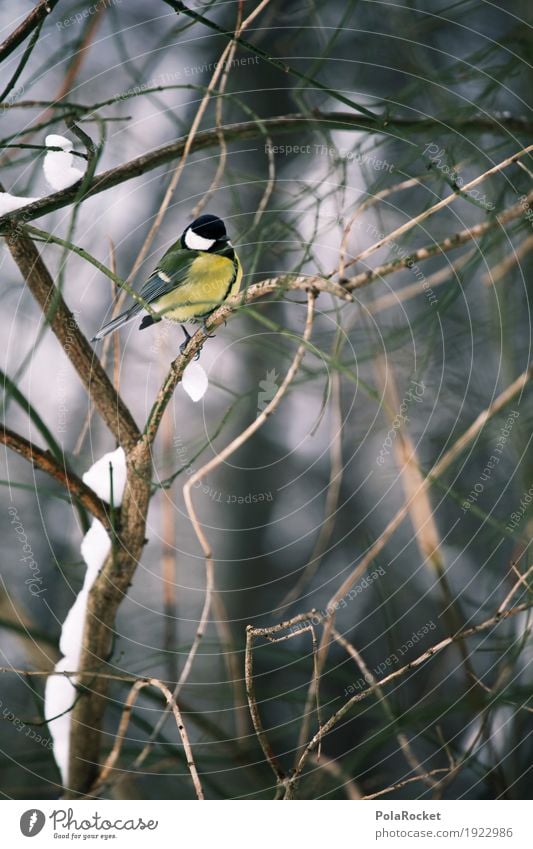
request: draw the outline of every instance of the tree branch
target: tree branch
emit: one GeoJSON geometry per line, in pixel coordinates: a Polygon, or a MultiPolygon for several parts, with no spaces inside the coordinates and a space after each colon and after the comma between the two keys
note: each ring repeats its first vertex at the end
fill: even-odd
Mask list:
{"type": "Polygon", "coordinates": [[[109,506],[102,500],[73,472],[66,465],[62,467],[49,451],[44,451],[20,435],[0,424],[0,442],[29,461],[33,466],[46,473],[58,481],[67,489],[68,493],[76,499],[96,518],[102,523],[107,531],[112,528],[109,513],[109,506]]]}
{"type": "Polygon", "coordinates": [[[68,788],[64,798],[84,797],[98,777],[103,715],[105,710],[108,679],[96,674],[108,662],[112,650],[117,610],[128,591],[145,544],[146,520],[151,493],[151,455],[149,446],[140,441],[127,455],[127,480],[120,513],[120,527],[112,550],[90,590],[86,610],[82,650],[79,664],[80,676],[77,681],[81,694],[76,703],[71,719],[70,756],[68,788]]]}
{"type": "Polygon", "coordinates": [[[115,389],[90,345],[78,326],[74,316],[65,303],[38,251],[31,239],[17,232],[13,232],[8,242],[11,253],[34,297],[41,307],[65,353],[74,367],[93,402],[118,443],[127,449],[132,447],[138,440],[140,433],[128,409],[115,389]]]}
{"type": "Polygon", "coordinates": [[[0,45],[0,62],[7,58],[53,10],[60,0],[40,0],[33,10],[27,16],[22,22],[0,45]]]}
{"type": "MultiPolygon", "coordinates": [[[[338,129],[365,132],[378,132],[394,137],[394,129],[406,129],[421,132],[437,128],[443,129],[442,122],[432,119],[389,119],[384,128],[358,115],[340,112],[322,112],[315,110],[312,114],[297,113],[250,121],[224,125],[224,136],[227,144],[233,141],[257,138],[266,134],[285,133],[300,131],[303,127],[316,128],[325,125],[330,130],[338,129]]],[[[184,136],[172,143],[155,149],[123,164],[94,176],[83,195],[86,199],[149,172],[178,158],[183,154],[188,137],[184,136]]],[[[15,211],[0,217],[0,229],[5,229],[10,222],[22,219],[26,222],[36,219],[48,213],[67,206],[76,199],[81,185],[79,181],[71,187],[44,197],[15,211]]],[[[463,131],[472,125],[482,131],[503,129],[504,124],[495,119],[483,117],[460,122],[456,127],[444,127],[451,131],[463,131]]],[[[200,151],[219,145],[218,131],[209,129],[197,133],[190,152],[200,151]]],[[[513,127],[530,133],[533,129],[532,125],[517,118],[512,121],[513,127]]]]}
{"type": "MultiPolygon", "coordinates": [[[[408,255],[360,273],[351,278],[342,279],[342,283],[349,292],[361,288],[378,279],[405,268],[411,268],[418,262],[455,249],[471,241],[479,238],[495,227],[499,226],[503,227],[512,221],[524,215],[524,201],[520,201],[502,212],[495,217],[458,232],[440,241],[422,247],[408,255]]],[[[533,202],[533,190],[525,197],[528,204],[533,202]]],[[[359,260],[355,259],[345,264],[345,269],[359,260]]]]}
{"type": "MultiPolygon", "coordinates": [[[[528,603],[523,603],[513,608],[498,612],[483,622],[445,638],[413,660],[383,678],[378,682],[381,687],[397,679],[431,659],[446,648],[459,640],[463,640],[483,632],[505,620],[523,612],[532,606],[528,603]]],[[[353,696],[325,722],[309,742],[300,757],[289,783],[294,787],[288,787],[286,792],[291,792],[298,781],[307,760],[312,751],[320,744],[323,738],[349,711],[355,704],[362,701],[374,692],[374,688],[370,687],[353,696]]]]}

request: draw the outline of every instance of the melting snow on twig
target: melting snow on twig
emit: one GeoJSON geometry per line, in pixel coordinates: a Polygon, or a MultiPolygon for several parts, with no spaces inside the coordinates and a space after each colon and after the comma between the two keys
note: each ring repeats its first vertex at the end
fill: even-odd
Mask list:
{"type": "Polygon", "coordinates": [[[83,177],[84,172],[77,168],[73,167],[73,162],[74,158],[71,152],[74,146],[70,140],[60,135],[51,134],[46,136],[45,143],[47,147],[61,147],[63,152],[57,151],[49,151],[46,155],[44,159],[43,169],[46,180],[52,189],[59,191],[69,187],[83,177]]]}
{"type": "MultiPolygon", "coordinates": [[[[43,170],[46,181],[52,190],[57,191],[64,189],[72,185],[84,176],[84,172],[72,165],[74,158],[72,154],[73,145],[70,140],[60,135],[51,134],[46,136],[45,143],[47,147],[60,147],[61,151],[48,151],[44,158],[43,170]]],[[[7,192],[0,192],[0,215],[5,215],[40,199],[39,197],[20,197],[7,192]]]]}
{"type": "Polygon", "coordinates": [[[187,365],[184,371],[181,384],[184,390],[194,402],[198,402],[204,395],[208,387],[208,379],[205,370],[196,362],[192,362],[187,365]]]}

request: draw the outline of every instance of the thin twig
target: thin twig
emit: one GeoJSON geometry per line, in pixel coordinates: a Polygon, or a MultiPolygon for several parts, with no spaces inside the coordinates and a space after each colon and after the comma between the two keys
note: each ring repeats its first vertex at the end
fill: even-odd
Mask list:
{"type": "Polygon", "coordinates": [[[38,27],[53,10],[60,0],[40,0],[37,4],[21,23],[0,45],[0,62],[7,58],[31,33],[37,27],[38,27]]]}
{"type": "Polygon", "coordinates": [[[307,344],[311,335],[314,313],[315,292],[311,290],[308,294],[308,305],[306,323],[303,336],[294,358],[279,388],[273,398],[250,425],[236,437],[214,457],[192,474],[183,489],[186,508],[194,530],[205,556],[208,590],[206,590],[206,601],[195,640],[186,663],[190,666],[185,676],[183,672],[178,686],[182,686],[186,679],[193,659],[204,631],[210,606],[210,594],[213,587],[213,574],[214,566],[212,549],[205,535],[193,505],[191,492],[195,484],[208,476],[243,445],[266,421],[278,406],[297,373],[306,350],[307,344]]]}
{"type": "Polygon", "coordinates": [[[353,262],[361,262],[389,242],[396,241],[402,235],[415,227],[439,210],[446,207],[463,194],[468,192],[488,177],[505,169],[533,150],[533,143],[500,162],[463,186],[460,190],[452,194],[433,205],[423,212],[408,221],[370,246],[355,257],[353,262]]]}
{"type": "MultiPolygon", "coordinates": [[[[319,653],[319,667],[320,675],[325,664],[330,643],[331,631],[335,621],[335,612],[340,602],[349,592],[356,581],[366,572],[370,565],[382,550],[409,513],[411,499],[407,500],[389,522],[359,562],[330,599],[326,606],[329,616],[325,622],[319,653]]],[[[479,415],[473,423],[432,468],[422,483],[422,487],[429,487],[434,479],[438,478],[454,461],[459,454],[475,439],[487,422],[510,402],[524,387],[533,375],[533,365],[499,395],[489,407],[479,415]]],[[[302,741],[306,739],[308,732],[305,715],[301,734],[302,741]]],[[[315,699],[311,684],[307,698],[307,706],[315,699]]]]}
{"type": "Polygon", "coordinates": [[[436,768],[425,773],[408,778],[375,793],[366,795],[361,797],[361,800],[371,800],[382,796],[403,788],[405,786],[415,782],[423,781],[426,783],[431,782],[430,786],[436,786],[438,782],[433,781],[433,776],[444,773],[448,773],[451,771],[447,766],[442,768],[436,768]]]}
{"type": "MultiPolygon", "coordinates": [[[[492,218],[458,232],[442,240],[420,248],[408,255],[360,273],[354,277],[343,280],[343,285],[350,291],[361,288],[378,279],[405,268],[411,268],[419,262],[440,254],[448,252],[482,236],[489,231],[498,226],[503,227],[512,221],[524,215],[524,206],[522,202],[518,202],[492,218]]],[[[346,268],[358,261],[361,257],[357,257],[344,264],[346,268]]],[[[527,204],[533,201],[533,190],[526,197],[527,204]]]]}
{"type": "Polygon", "coordinates": [[[187,763],[191,776],[197,797],[200,801],[205,799],[201,783],[195,763],[191,746],[183,719],[177,703],[168,687],[160,679],[150,678],[150,679],[137,681],[131,689],[126,700],[119,724],[112,750],[103,765],[96,781],[87,795],[94,795],[100,786],[105,783],[113,769],[118,758],[124,742],[124,738],[130,721],[132,709],[141,690],[148,686],[156,687],[163,693],[167,701],[168,708],[173,712],[180,737],[183,745],[187,763]]]}
{"type": "MultiPolygon", "coordinates": [[[[253,645],[255,637],[264,637],[272,643],[283,642],[309,630],[312,634],[314,666],[313,674],[316,679],[318,670],[317,666],[316,637],[310,618],[317,614],[313,609],[308,613],[300,614],[277,625],[258,628],[248,625],[246,629],[245,669],[246,692],[250,713],[256,735],[268,763],[275,775],[279,791],[284,791],[287,777],[271,747],[261,719],[260,713],[255,693],[253,667],[253,645]],[[282,632],[299,624],[303,626],[297,630],[284,634],[282,632]]],[[[317,696],[317,711],[320,718],[319,705],[317,696]]],[[[318,680],[316,680],[316,691],[318,695],[318,680]]]]}
{"type": "Polygon", "coordinates": [[[520,587],[524,587],[529,593],[531,590],[526,579],[530,576],[533,571],[533,565],[527,569],[525,573],[519,575],[517,582],[513,586],[503,601],[498,610],[498,612],[503,612],[506,608],[517,591],[520,587]]]}
{"type": "MultiPolygon", "coordinates": [[[[530,604],[524,603],[501,613],[497,613],[485,621],[446,638],[440,641],[411,662],[389,674],[378,682],[381,687],[402,676],[431,659],[457,640],[463,640],[486,630],[513,616],[517,615],[530,608],[530,604]]],[[[320,741],[346,714],[355,704],[365,699],[373,692],[372,687],[354,695],[324,723],[321,730],[314,735],[301,755],[291,780],[293,784],[297,781],[310,754],[318,745],[320,741]]]]}
{"type": "MultiPolygon", "coordinates": [[[[191,491],[197,481],[205,477],[221,464],[254,434],[267,420],[277,407],[297,373],[306,350],[312,331],[316,293],[313,289],[308,294],[306,323],[301,342],[289,369],[274,397],[265,408],[249,426],[211,460],[191,475],[183,489],[186,507],[195,533],[204,553],[206,570],[206,588],[203,607],[193,642],[174,692],[174,697],[177,698],[189,675],[197,652],[207,626],[214,588],[214,562],[211,547],[203,531],[192,502],[191,491]]],[[[133,768],[139,768],[144,761],[153,742],[166,721],[166,714],[163,714],[153,731],[148,742],[133,764],[133,768]]],[[[191,342],[187,348],[191,349],[191,342]]]]}

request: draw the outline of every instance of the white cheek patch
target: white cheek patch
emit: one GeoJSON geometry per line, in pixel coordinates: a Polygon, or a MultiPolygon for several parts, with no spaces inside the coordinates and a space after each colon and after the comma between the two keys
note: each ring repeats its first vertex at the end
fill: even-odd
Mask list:
{"type": "Polygon", "coordinates": [[[208,251],[215,243],[215,239],[207,239],[194,232],[191,228],[186,231],[184,241],[188,249],[195,250],[208,251]]]}

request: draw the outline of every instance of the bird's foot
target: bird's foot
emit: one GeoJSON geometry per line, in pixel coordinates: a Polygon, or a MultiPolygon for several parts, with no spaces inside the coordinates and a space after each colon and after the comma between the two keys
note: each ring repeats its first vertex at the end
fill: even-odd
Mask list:
{"type": "Polygon", "coordinates": [[[206,322],[204,320],[202,323],[202,329],[205,334],[207,338],[216,338],[214,334],[210,333],[206,326],[206,322]]]}
{"type": "Polygon", "coordinates": [[[185,339],[181,344],[179,348],[180,354],[183,354],[185,349],[190,341],[192,337],[187,330],[182,324],[181,328],[185,336],[185,339]]]}

